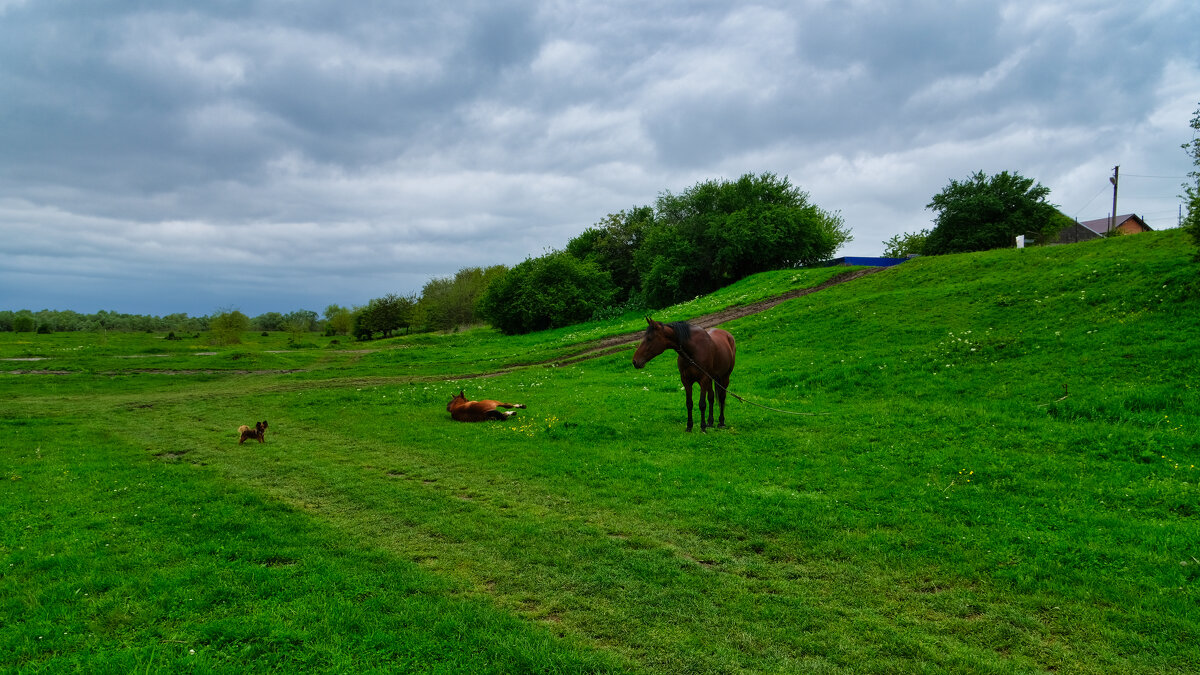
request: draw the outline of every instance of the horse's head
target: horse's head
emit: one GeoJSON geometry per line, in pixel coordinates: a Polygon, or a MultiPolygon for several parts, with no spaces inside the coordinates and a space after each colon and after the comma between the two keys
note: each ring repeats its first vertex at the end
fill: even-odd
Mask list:
{"type": "Polygon", "coordinates": [[[460,390],[460,393],[454,396],[448,403],[446,408],[448,412],[452,410],[456,405],[461,405],[467,401],[465,394],[465,390],[460,390]]]}
{"type": "Polygon", "coordinates": [[[643,339],[636,349],[633,359],[634,368],[640,369],[644,367],[646,363],[660,354],[667,349],[677,347],[675,330],[671,326],[655,321],[651,317],[646,317],[648,325],[643,339]]]}

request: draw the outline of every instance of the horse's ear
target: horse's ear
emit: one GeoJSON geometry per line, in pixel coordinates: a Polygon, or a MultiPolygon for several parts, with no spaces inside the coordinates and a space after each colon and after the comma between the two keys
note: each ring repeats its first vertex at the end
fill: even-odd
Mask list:
{"type": "Polygon", "coordinates": [[[649,325],[654,325],[654,320],[648,315],[645,317],[648,324],[649,325]]]}

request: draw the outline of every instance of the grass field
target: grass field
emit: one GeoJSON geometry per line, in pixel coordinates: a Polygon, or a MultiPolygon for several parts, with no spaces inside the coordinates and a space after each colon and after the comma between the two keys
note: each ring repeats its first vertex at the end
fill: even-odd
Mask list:
{"type": "MultiPolygon", "coordinates": [[[[246,334],[242,345],[211,347],[204,336],[172,341],[150,334],[0,334],[0,359],[0,372],[0,670],[7,672],[975,672],[1200,672],[1200,268],[1184,235],[1168,231],[1073,245],[920,259],[723,325],[739,340],[732,390],[758,406],[730,400],[727,429],[685,434],[683,400],[672,354],[634,371],[631,350],[561,367],[549,366],[593,340],[639,329],[639,316],[513,338],[485,329],[363,343],[317,337],[297,348],[283,335],[246,334]],[[444,405],[457,390],[529,405],[506,423],[467,425],[450,422],[444,405]],[[266,443],[237,444],[237,426],[269,419],[266,443]]],[[[678,320],[826,281],[837,269],[768,273],[655,316],[678,320]]]]}

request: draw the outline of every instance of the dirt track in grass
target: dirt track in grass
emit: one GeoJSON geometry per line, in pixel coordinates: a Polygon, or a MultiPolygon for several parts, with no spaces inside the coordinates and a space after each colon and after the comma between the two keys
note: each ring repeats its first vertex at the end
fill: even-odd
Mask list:
{"type": "MultiPolygon", "coordinates": [[[[789,300],[821,291],[834,286],[850,282],[889,269],[884,267],[873,267],[848,272],[840,274],[817,286],[791,291],[784,294],[742,306],[730,307],[720,311],[690,319],[687,323],[707,330],[736,319],[765,311],[789,300]]],[[[582,345],[580,350],[566,357],[533,365],[566,365],[607,355],[637,343],[642,339],[645,331],[640,331],[614,336],[582,345]]]]}
{"type": "MultiPolygon", "coordinates": [[[[881,272],[890,268],[865,268],[840,274],[817,286],[790,291],[781,295],[745,305],[727,308],[721,311],[692,318],[688,322],[693,325],[707,330],[732,320],[765,311],[789,300],[811,294],[873,274],[881,272]]],[[[643,338],[644,331],[640,330],[582,344],[577,350],[563,357],[542,361],[527,363],[493,372],[460,375],[445,379],[453,380],[495,376],[532,366],[556,366],[567,365],[612,354],[637,343],[643,338]]],[[[231,371],[206,369],[170,370],[138,369],[129,371],[113,372],[106,374],[154,374],[177,375],[206,374],[274,374],[304,372],[304,370],[271,370],[255,371],[243,370],[231,371]]],[[[71,375],[72,371],[58,370],[15,370],[6,372],[12,375],[71,375]]]]}

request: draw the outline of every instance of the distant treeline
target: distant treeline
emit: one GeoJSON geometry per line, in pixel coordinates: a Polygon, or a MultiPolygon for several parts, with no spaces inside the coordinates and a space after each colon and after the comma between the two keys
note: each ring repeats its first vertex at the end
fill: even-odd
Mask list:
{"type": "MultiPolygon", "coordinates": [[[[183,312],[164,316],[140,315],[103,311],[91,314],[84,314],[68,310],[14,311],[0,309],[0,332],[39,332],[43,333],[80,331],[167,332],[192,333],[210,330],[212,321],[227,312],[219,312],[209,316],[192,317],[183,312]]],[[[298,310],[287,314],[271,312],[249,319],[247,329],[270,331],[286,330],[289,324],[302,323],[309,330],[320,330],[318,313],[306,310],[298,310]]]]}
{"type": "Polygon", "coordinates": [[[660,308],[705,294],[758,272],[810,264],[829,259],[851,237],[840,215],[822,210],[809,202],[807,194],[771,173],[744,175],[736,180],[705,180],[678,195],[665,191],[652,206],[639,206],[608,216],[568,242],[564,250],[553,250],[511,267],[501,266],[462,268],[452,277],[431,278],[419,295],[388,295],[352,309],[330,304],[322,315],[306,310],[249,317],[236,310],[224,310],[206,318],[179,314],[157,317],[100,312],[89,316],[68,311],[0,312],[0,331],[95,331],[104,330],[193,332],[210,331],[231,340],[240,330],[347,333],[363,340],[416,331],[451,330],[485,321],[507,334],[523,333],[617,315],[625,311],[660,308]]]}
{"type": "Polygon", "coordinates": [[[14,311],[0,310],[0,332],[40,332],[101,331],[105,330],[146,332],[173,331],[193,332],[208,330],[209,317],[190,317],[186,314],[174,314],[163,317],[127,314],[103,311],[92,314],[83,314],[68,310],[14,311]]]}

